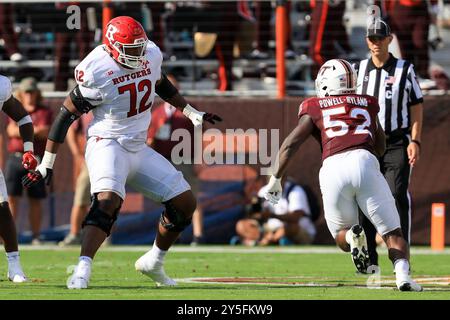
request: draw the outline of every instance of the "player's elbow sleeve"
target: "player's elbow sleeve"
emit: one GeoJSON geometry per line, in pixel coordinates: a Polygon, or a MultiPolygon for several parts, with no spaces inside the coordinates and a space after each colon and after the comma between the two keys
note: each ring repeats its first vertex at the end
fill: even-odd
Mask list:
{"type": "Polygon", "coordinates": [[[103,97],[100,91],[93,89],[77,86],[71,91],[69,96],[73,104],[77,110],[81,113],[87,113],[103,102],[103,97]]]}
{"type": "Polygon", "coordinates": [[[58,143],[63,143],[67,134],[68,129],[71,125],[78,117],[77,115],[67,110],[65,106],[62,106],[49,132],[48,139],[58,143]]]}
{"type": "Polygon", "coordinates": [[[177,88],[170,82],[167,77],[163,74],[161,79],[158,84],[158,85],[155,86],[155,91],[158,95],[160,97],[164,100],[166,100],[170,99],[175,96],[178,92],[177,88]]]}

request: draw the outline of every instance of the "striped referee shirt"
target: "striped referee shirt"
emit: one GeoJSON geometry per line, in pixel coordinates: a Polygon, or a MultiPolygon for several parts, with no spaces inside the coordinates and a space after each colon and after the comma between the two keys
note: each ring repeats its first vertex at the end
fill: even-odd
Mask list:
{"type": "Polygon", "coordinates": [[[388,60],[380,69],[375,66],[371,58],[362,61],[354,67],[358,70],[357,89],[357,93],[370,95],[377,98],[380,106],[380,111],[378,115],[379,120],[386,134],[389,134],[398,129],[400,129],[406,133],[410,132],[410,109],[409,107],[423,102],[423,96],[416,77],[413,65],[408,61],[397,59],[391,54],[388,60]]]}

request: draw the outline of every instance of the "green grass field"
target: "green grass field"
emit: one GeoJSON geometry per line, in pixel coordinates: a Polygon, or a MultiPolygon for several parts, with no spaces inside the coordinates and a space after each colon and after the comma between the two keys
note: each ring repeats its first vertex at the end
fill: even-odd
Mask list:
{"type": "MultiPolygon", "coordinates": [[[[122,247],[112,246],[101,249],[95,260],[89,290],[68,290],[65,285],[68,277],[67,268],[77,262],[79,248],[64,249],[48,247],[36,250],[23,246],[21,253],[22,264],[31,282],[22,284],[15,284],[6,280],[6,276],[0,280],[0,299],[109,299],[176,299],[181,300],[196,299],[203,300],[208,299],[227,300],[270,299],[297,300],[315,299],[450,299],[450,252],[448,248],[443,254],[435,254],[424,249],[412,250],[413,276],[423,283],[425,291],[420,293],[400,292],[396,290],[391,265],[384,250],[380,252],[381,276],[381,289],[370,289],[365,286],[369,276],[356,275],[349,255],[339,252],[335,247],[286,247],[256,248],[205,246],[195,248],[184,246],[175,246],[166,259],[166,271],[168,275],[178,280],[179,284],[176,288],[157,288],[152,281],[134,270],[134,261],[150,247],[122,247]],[[197,282],[199,278],[206,278],[202,284],[197,282]],[[226,278],[221,280],[209,278],[226,278]]],[[[5,260],[0,266],[0,274],[6,275],[7,268],[5,260]]]]}

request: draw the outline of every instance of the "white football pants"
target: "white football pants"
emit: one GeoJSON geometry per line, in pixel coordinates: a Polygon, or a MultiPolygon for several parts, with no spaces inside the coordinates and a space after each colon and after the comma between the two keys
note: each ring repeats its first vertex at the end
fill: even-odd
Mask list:
{"type": "Polygon", "coordinates": [[[86,151],[86,161],[88,168],[91,185],[91,194],[100,192],[111,191],[117,193],[123,200],[125,197],[125,184],[127,183],[145,196],[157,202],[163,202],[169,200],[190,189],[190,187],[183,177],[182,173],[176,170],[170,162],[150,147],[146,147],[137,152],[131,152],[126,150],[114,139],[98,139],[92,136],[88,141],[86,151]]]}
{"type": "Polygon", "coordinates": [[[376,157],[368,151],[363,149],[357,149],[331,156],[325,159],[319,174],[320,186],[322,194],[326,223],[334,239],[340,230],[349,228],[353,225],[359,223],[358,214],[358,206],[376,228],[378,233],[383,235],[400,227],[400,222],[394,199],[387,183],[380,170],[379,163],[376,157]]]}

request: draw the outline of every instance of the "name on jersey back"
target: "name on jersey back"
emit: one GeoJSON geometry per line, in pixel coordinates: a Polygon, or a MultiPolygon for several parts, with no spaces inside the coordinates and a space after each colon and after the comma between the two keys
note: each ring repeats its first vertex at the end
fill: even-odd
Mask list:
{"type": "Polygon", "coordinates": [[[320,108],[324,108],[331,107],[338,105],[341,105],[346,103],[350,104],[364,107],[368,107],[369,103],[367,99],[365,97],[351,96],[340,96],[342,97],[337,97],[320,99],[319,102],[320,108]]]}

